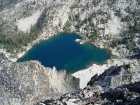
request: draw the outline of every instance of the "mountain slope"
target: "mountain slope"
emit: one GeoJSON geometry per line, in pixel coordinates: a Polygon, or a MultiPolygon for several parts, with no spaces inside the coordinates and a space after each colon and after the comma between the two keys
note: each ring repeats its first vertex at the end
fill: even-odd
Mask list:
{"type": "Polygon", "coordinates": [[[55,98],[67,92],[74,91],[76,91],[79,87],[79,80],[75,78],[70,75],[67,75],[65,71],[62,71],[58,72],[55,68],[55,66],[53,69],[49,68],[46,68],[39,63],[41,62],[36,61],[32,61],[20,63],[14,63],[5,58],[3,54],[0,54],[1,55],[0,60],[0,104],[3,105],[32,105],[38,102],[46,100],[46,98],[50,99],[51,98],[55,98]]]}

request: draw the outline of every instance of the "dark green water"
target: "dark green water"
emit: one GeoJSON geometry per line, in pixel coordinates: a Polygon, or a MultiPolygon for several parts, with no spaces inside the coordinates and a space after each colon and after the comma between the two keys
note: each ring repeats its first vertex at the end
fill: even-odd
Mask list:
{"type": "Polygon", "coordinates": [[[55,66],[58,70],[66,69],[67,73],[72,73],[77,71],[81,69],[84,69],[90,66],[94,63],[102,64],[105,63],[106,60],[110,58],[110,54],[109,52],[102,49],[96,47],[88,43],[80,45],[79,43],[75,42],[75,39],[78,39],[82,37],[75,35],[77,34],[70,34],[66,33],[54,37],[46,41],[43,41],[36,45],[31,49],[21,58],[17,61],[20,62],[32,60],[38,60],[46,67],[51,67],[55,66]]]}

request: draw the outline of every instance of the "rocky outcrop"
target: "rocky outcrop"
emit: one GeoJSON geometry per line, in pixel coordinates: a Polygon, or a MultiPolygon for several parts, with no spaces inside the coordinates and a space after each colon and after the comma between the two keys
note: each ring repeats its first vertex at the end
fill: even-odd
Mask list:
{"type": "Polygon", "coordinates": [[[58,72],[55,68],[55,66],[53,69],[49,68],[44,68],[46,67],[42,66],[40,62],[36,61],[31,61],[19,63],[14,63],[5,58],[3,54],[0,54],[0,105],[32,105],[41,101],[52,98],[56,98],[62,94],[73,91],[77,90],[79,87],[79,80],[75,78],[70,75],[66,75],[66,71],[62,71],[58,72]]]}
{"type": "Polygon", "coordinates": [[[140,103],[140,82],[136,82],[136,83],[133,84],[133,83],[127,85],[123,85],[119,87],[112,89],[111,89],[106,92],[104,92],[101,86],[90,87],[90,86],[87,87],[82,90],[80,90],[77,92],[69,93],[62,95],[59,99],[55,100],[47,101],[46,100],[45,105],[77,105],[139,105],[140,103]]]}
{"type": "Polygon", "coordinates": [[[113,66],[108,69],[100,75],[98,76],[99,75],[94,75],[88,83],[87,85],[94,86],[98,85],[103,86],[101,87],[105,90],[103,91],[107,91],[111,88],[115,88],[119,86],[124,84],[128,84],[133,82],[134,83],[140,81],[139,77],[140,73],[139,75],[140,66],[138,65],[136,66],[135,64],[135,67],[131,67],[131,64],[127,64],[125,65],[126,64],[119,66],[113,66]]]}
{"type": "Polygon", "coordinates": [[[47,105],[53,105],[51,104],[60,105],[58,104],[65,105],[90,105],[88,104],[96,105],[94,104],[101,105],[139,105],[140,103],[140,84],[139,75],[139,70],[140,66],[138,65],[134,67],[130,64],[126,64],[118,66],[113,66],[106,70],[106,71],[99,75],[94,75],[88,83],[86,87],[83,89],[77,91],[79,92],[73,92],[62,95],[61,97],[56,100],[47,101],[43,102],[47,105]]]}

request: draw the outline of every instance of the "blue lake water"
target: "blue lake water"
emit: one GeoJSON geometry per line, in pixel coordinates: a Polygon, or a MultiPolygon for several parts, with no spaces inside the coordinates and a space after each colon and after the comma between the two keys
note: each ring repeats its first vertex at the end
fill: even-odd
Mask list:
{"type": "Polygon", "coordinates": [[[80,39],[81,37],[75,34],[64,33],[51,38],[49,40],[43,41],[42,41],[31,48],[22,58],[18,59],[18,62],[20,62],[32,60],[38,60],[46,67],[51,67],[55,66],[58,70],[66,69],[67,73],[73,73],[82,69],[84,69],[90,66],[94,63],[101,64],[105,63],[106,60],[110,58],[110,53],[107,51],[96,47],[88,43],[82,45],[76,42],[75,43],[75,39],[80,39]]]}

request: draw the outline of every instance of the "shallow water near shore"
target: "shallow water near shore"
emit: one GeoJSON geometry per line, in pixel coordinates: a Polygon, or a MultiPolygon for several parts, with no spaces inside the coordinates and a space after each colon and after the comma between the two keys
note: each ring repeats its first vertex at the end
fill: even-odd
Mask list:
{"type": "Polygon", "coordinates": [[[58,71],[59,70],[65,69],[67,72],[68,73],[73,73],[82,69],[85,69],[92,65],[94,63],[100,64],[104,64],[106,60],[110,58],[110,53],[107,51],[96,47],[88,43],[84,44],[80,44],[76,42],[75,43],[75,39],[80,39],[81,37],[75,34],[64,33],[59,35],[58,35],[49,39],[50,40],[42,41],[31,48],[22,58],[18,59],[18,62],[20,62],[32,60],[38,60],[46,67],[51,67],[51,69],[54,65],[58,71]]]}

